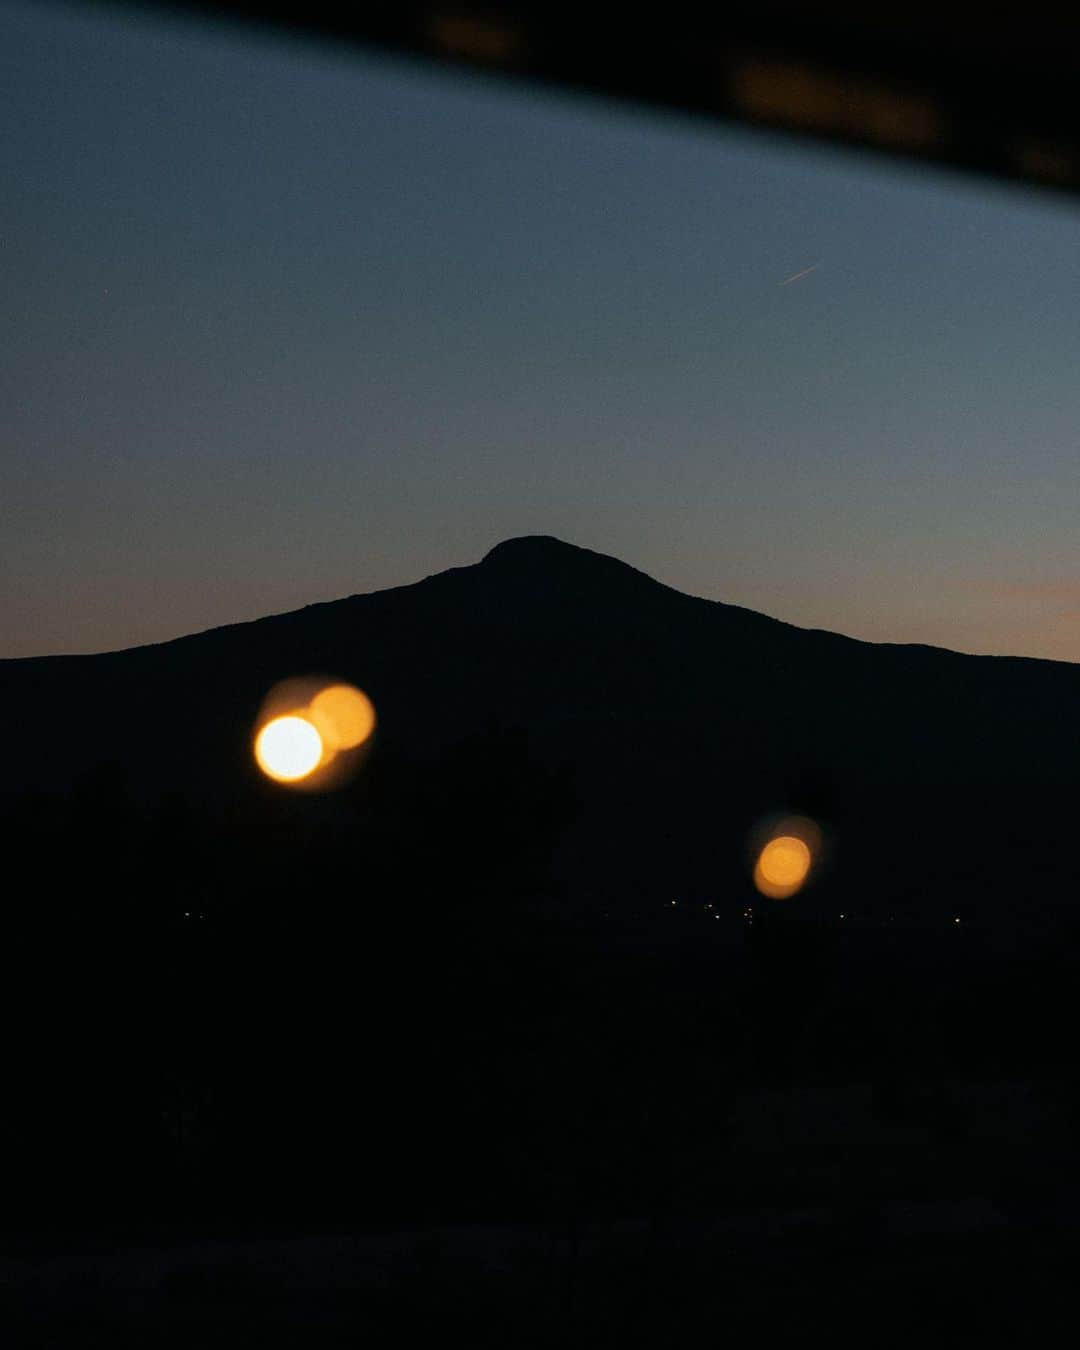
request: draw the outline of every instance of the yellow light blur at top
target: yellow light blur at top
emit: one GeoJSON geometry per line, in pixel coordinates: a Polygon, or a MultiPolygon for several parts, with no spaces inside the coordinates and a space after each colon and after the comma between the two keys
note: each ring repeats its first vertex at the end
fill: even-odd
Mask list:
{"type": "Polygon", "coordinates": [[[275,718],[262,727],[255,741],[255,755],[259,766],[267,776],[282,782],[296,782],[306,777],[316,769],[323,758],[324,750],[323,738],[315,725],[304,716],[290,715],[275,718]]]}
{"type": "Polygon", "coordinates": [[[754,870],[754,883],[760,893],[772,899],[786,899],[798,892],[806,881],[812,862],[811,850],[804,840],[794,835],[782,834],[769,840],[761,851],[754,870]]]}

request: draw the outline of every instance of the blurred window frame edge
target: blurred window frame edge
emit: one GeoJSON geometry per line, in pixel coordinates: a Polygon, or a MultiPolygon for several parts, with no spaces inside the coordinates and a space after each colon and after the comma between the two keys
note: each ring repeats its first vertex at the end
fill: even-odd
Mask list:
{"type": "Polygon", "coordinates": [[[713,122],[772,130],[811,143],[838,145],[897,162],[956,170],[986,182],[997,180],[1067,202],[1080,195],[1080,119],[1075,110],[1075,75],[1068,56],[1080,43],[1080,10],[1072,19],[1045,5],[1024,14],[968,15],[966,7],[919,4],[867,17],[868,11],[845,0],[809,5],[786,0],[729,3],[721,17],[703,21],[695,11],[664,10],[663,28],[647,14],[638,20],[536,5],[416,4],[274,0],[48,0],[57,9],[174,16],[228,24],[237,30],[274,32],[392,54],[432,65],[588,94],[713,122]]]}

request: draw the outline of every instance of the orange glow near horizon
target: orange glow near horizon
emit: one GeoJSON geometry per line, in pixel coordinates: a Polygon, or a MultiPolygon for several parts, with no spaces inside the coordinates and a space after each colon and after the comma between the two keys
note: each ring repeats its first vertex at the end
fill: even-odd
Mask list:
{"type": "Polygon", "coordinates": [[[274,718],[263,726],[257,735],[254,749],[257,762],[264,773],[276,781],[288,783],[296,782],[308,776],[318,767],[324,756],[324,742],[319,730],[306,716],[293,714],[274,718]]]}

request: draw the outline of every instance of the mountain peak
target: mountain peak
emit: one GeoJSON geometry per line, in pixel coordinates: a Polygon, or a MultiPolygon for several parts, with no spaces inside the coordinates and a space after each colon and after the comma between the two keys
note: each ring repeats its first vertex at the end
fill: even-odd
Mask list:
{"type": "Polygon", "coordinates": [[[588,556],[602,556],[549,535],[528,535],[509,538],[495,545],[482,559],[482,564],[498,564],[561,558],[568,561],[572,557],[577,556],[582,560],[588,556]]]}
{"type": "Polygon", "coordinates": [[[617,558],[546,535],[533,535],[507,539],[490,550],[480,562],[481,574],[517,587],[524,585],[548,591],[553,587],[580,594],[585,592],[611,595],[613,586],[621,594],[633,593],[640,595],[640,587],[659,588],[653,579],[617,558]]]}

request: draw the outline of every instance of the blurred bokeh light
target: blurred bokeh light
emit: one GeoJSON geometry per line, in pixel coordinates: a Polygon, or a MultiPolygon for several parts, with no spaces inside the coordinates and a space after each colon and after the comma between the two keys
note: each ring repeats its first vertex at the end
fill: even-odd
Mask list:
{"type": "Polygon", "coordinates": [[[263,772],[277,781],[294,782],[307,776],[317,768],[324,755],[324,743],[319,731],[312,722],[301,716],[292,715],[275,718],[264,725],[257,735],[255,746],[256,759],[263,772]]]}
{"type": "Polygon", "coordinates": [[[800,891],[806,883],[821,845],[821,833],[815,823],[804,817],[791,817],[774,823],[759,846],[754,866],[753,881],[758,892],[770,899],[788,899],[800,891]]]}
{"type": "Polygon", "coordinates": [[[345,684],[333,684],[321,690],[312,700],[307,712],[309,719],[318,730],[325,744],[335,751],[354,749],[367,740],[374,729],[375,715],[371,702],[358,688],[345,684]]]}
{"type": "Polygon", "coordinates": [[[264,700],[255,726],[254,754],[257,765],[264,774],[277,783],[307,790],[323,790],[339,786],[354,774],[373,735],[377,721],[372,701],[359,689],[342,681],[321,677],[307,676],[287,680],[275,685],[264,700]]]}
{"type": "Polygon", "coordinates": [[[770,841],[762,851],[755,868],[754,881],[759,892],[771,898],[788,898],[800,889],[808,876],[812,859],[809,850],[803,841],[792,836],[781,836],[770,841]]]}

